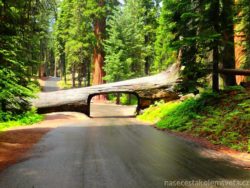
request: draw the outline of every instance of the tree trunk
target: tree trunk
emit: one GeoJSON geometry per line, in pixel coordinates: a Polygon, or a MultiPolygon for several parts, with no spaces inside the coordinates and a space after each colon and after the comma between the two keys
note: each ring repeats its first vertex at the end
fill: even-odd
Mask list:
{"type": "MultiPolygon", "coordinates": [[[[233,25],[234,27],[233,18],[233,4],[234,4],[233,0],[223,0],[223,5],[221,23],[222,30],[223,44],[224,48],[222,54],[222,60],[223,68],[226,69],[235,69],[235,58],[234,39],[234,30],[233,25]]],[[[226,86],[231,86],[236,85],[236,79],[234,75],[224,75],[224,81],[226,86]]]]}
{"type": "MultiPolygon", "coordinates": [[[[146,56],[145,60],[144,71],[145,75],[149,75],[150,69],[150,56],[148,56],[150,55],[146,56]]],[[[148,33],[145,37],[145,45],[149,45],[148,44],[150,40],[149,38],[150,38],[148,33]]]]}
{"type": "Polygon", "coordinates": [[[54,77],[57,77],[58,73],[57,75],[57,62],[55,56],[54,50],[52,48],[50,51],[50,58],[51,66],[54,66],[51,68],[52,72],[51,75],[54,75],[54,77]]]}
{"type": "Polygon", "coordinates": [[[66,68],[66,64],[65,53],[63,53],[60,58],[61,63],[62,71],[61,71],[64,78],[64,82],[66,85],[67,81],[66,68]]]}
{"type": "Polygon", "coordinates": [[[104,60],[104,56],[102,51],[99,51],[101,50],[96,48],[98,47],[95,47],[94,52],[94,64],[93,81],[93,85],[99,85],[104,83],[103,79],[104,75],[105,75],[103,70],[104,60]]]}
{"type": "Polygon", "coordinates": [[[128,94],[128,105],[131,105],[132,103],[132,94],[128,94]]]}
{"type": "Polygon", "coordinates": [[[57,77],[57,62],[58,61],[54,60],[54,77],[57,77]]]}
{"type": "Polygon", "coordinates": [[[75,80],[75,65],[73,65],[72,68],[72,73],[71,71],[72,75],[72,87],[75,88],[76,87],[75,80]]]}
{"type": "Polygon", "coordinates": [[[89,86],[92,84],[90,83],[91,81],[91,66],[90,62],[87,62],[87,72],[86,85],[89,86]]]}
{"type": "Polygon", "coordinates": [[[212,83],[213,83],[212,87],[214,92],[218,92],[219,90],[219,82],[218,69],[219,59],[219,55],[218,44],[217,46],[216,42],[214,42],[213,53],[213,72],[212,83]]]}
{"type": "Polygon", "coordinates": [[[81,77],[80,79],[78,75],[78,88],[81,88],[82,86],[82,80],[81,77]]]}
{"type": "MultiPolygon", "coordinates": [[[[215,38],[213,44],[213,87],[212,85],[213,91],[218,92],[219,90],[219,75],[218,71],[219,67],[219,42],[217,38],[215,38]]],[[[212,18],[214,30],[217,33],[219,33],[219,19],[220,5],[219,0],[215,0],[214,3],[212,3],[213,6],[211,7],[212,11],[212,18]]]]}
{"type": "MultiPolygon", "coordinates": [[[[104,38],[105,31],[106,25],[106,17],[102,16],[100,17],[95,19],[94,22],[94,33],[97,41],[94,50],[93,61],[94,65],[93,76],[93,85],[99,85],[104,83],[103,76],[104,78],[105,74],[103,69],[104,61],[104,53],[103,49],[102,42],[104,38]]],[[[98,6],[102,9],[105,5],[105,0],[99,0],[98,6]]],[[[103,95],[100,95],[96,97],[95,100],[104,100],[107,98],[103,95]]]]}
{"type": "Polygon", "coordinates": [[[150,59],[151,58],[147,57],[145,59],[145,75],[149,75],[150,73],[150,59]]]}
{"type": "MultiPolygon", "coordinates": [[[[246,36],[244,32],[243,31],[239,31],[239,27],[240,28],[242,24],[242,19],[241,21],[235,24],[234,26],[234,30],[235,34],[234,33],[235,51],[235,63],[236,69],[244,68],[243,67],[243,66],[245,63],[247,55],[247,50],[245,46],[243,45],[244,41],[248,41],[246,36]]],[[[237,84],[241,84],[239,83],[246,81],[247,77],[245,76],[236,76],[236,80],[237,84]]],[[[240,12],[237,12],[237,16],[240,17],[241,17],[242,11],[241,13],[242,9],[240,12]]],[[[238,0],[235,0],[235,4],[237,4],[239,3],[238,0]]]]}
{"type": "Polygon", "coordinates": [[[78,75],[77,77],[78,81],[78,88],[82,87],[83,71],[82,69],[82,65],[83,64],[79,65],[78,70],[78,75]]]}
{"type": "MultiPolygon", "coordinates": [[[[218,73],[219,57],[219,43],[218,39],[214,39],[213,44],[213,68],[212,83],[212,87],[214,92],[218,92],[219,90],[219,77],[218,73]]],[[[220,3],[219,5],[219,0],[213,0],[211,8],[211,19],[213,22],[213,27],[215,32],[218,33],[219,33],[219,9],[220,3]]]]}
{"type": "Polygon", "coordinates": [[[119,93],[117,93],[116,104],[119,105],[120,105],[120,100],[121,94],[119,93]]]}

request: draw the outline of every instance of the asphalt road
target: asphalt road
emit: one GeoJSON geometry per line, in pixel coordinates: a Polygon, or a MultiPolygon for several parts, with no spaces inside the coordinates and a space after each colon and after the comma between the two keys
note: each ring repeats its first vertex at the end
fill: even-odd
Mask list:
{"type": "Polygon", "coordinates": [[[206,158],[199,154],[199,149],[173,136],[168,135],[151,127],[143,125],[132,118],[125,117],[133,114],[133,108],[119,107],[112,105],[92,105],[92,116],[97,118],[90,119],[79,124],[69,124],[55,129],[47,134],[33,149],[31,157],[29,159],[12,166],[4,171],[0,175],[0,188],[97,188],[101,187],[112,188],[118,188],[122,187],[131,188],[149,188],[164,187],[164,181],[185,180],[245,180],[250,179],[250,175],[249,171],[234,167],[225,161],[219,161],[206,158]],[[115,116],[126,116],[118,118],[106,117],[112,114],[115,116]]]}
{"type": "Polygon", "coordinates": [[[48,79],[44,82],[45,84],[42,90],[44,91],[42,92],[48,92],[57,91],[58,89],[57,82],[61,80],[60,79],[59,77],[48,77],[48,79]]]}
{"type": "MultiPolygon", "coordinates": [[[[86,120],[78,124],[66,124],[48,133],[31,151],[30,158],[12,166],[0,173],[0,188],[110,188],[151,188],[164,187],[164,181],[187,180],[246,180],[250,179],[250,172],[234,166],[225,161],[220,161],[207,158],[200,154],[200,149],[174,136],[172,136],[136,121],[133,117],[136,107],[116,106],[117,105],[91,104],[91,113],[92,119],[86,120]]],[[[58,89],[56,85],[58,78],[49,78],[45,83],[44,92],[54,91],[58,89]]]]}

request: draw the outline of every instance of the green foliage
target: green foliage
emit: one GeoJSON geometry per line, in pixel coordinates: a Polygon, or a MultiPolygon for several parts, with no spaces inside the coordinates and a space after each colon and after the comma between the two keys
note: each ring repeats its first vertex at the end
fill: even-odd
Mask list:
{"type": "Polygon", "coordinates": [[[127,94],[122,94],[121,98],[120,99],[122,105],[137,105],[138,104],[138,100],[136,96],[132,95],[130,97],[132,98],[129,99],[129,95],[127,94]]]}
{"type": "Polygon", "coordinates": [[[102,41],[106,34],[106,33],[95,35],[95,29],[97,23],[101,25],[99,26],[105,30],[105,26],[100,20],[104,19],[105,20],[107,16],[111,14],[113,7],[118,4],[117,0],[105,1],[103,6],[95,0],[80,1],[78,0],[65,0],[61,2],[60,7],[58,18],[56,21],[54,33],[55,37],[55,44],[56,58],[61,68],[61,72],[64,77],[65,85],[67,81],[66,76],[68,73],[72,74],[72,86],[75,87],[75,79],[77,75],[79,87],[81,87],[84,80],[86,81],[84,86],[90,85],[91,74],[92,70],[92,65],[94,49],[97,50],[97,48],[102,51],[103,46],[102,41]]]}
{"type": "Polygon", "coordinates": [[[109,37],[105,42],[104,46],[106,55],[104,69],[106,73],[105,79],[109,82],[117,81],[139,76],[143,75],[143,67],[146,55],[146,49],[144,45],[144,38],[142,10],[142,5],[140,1],[128,0],[123,8],[117,7],[112,16],[108,20],[108,28],[107,30],[109,37]]]}
{"type": "Polygon", "coordinates": [[[248,0],[238,0],[235,6],[238,14],[236,18],[235,17],[235,22],[238,23],[236,28],[235,29],[235,33],[236,35],[240,35],[245,34],[245,40],[241,41],[243,42],[241,42],[237,44],[245,48],[244,49],[246,54],[246,55],[241,58],[240,60],[241,64],[241,68],[249,69],[250,67],[250,26],[250,5],[248,0]]]}
{"type": "Polygon", "coordinates": [[[155,56],[154,47],[154,43],[156,39],[156,29],[158,25],[157,20],[159,13],[159,0],[129,0],[125,2],[123,7],[118,6],[113,12],[113,15],[108,18],[107,25],[107,34],[108,36],[104,43],[104,47],[106,55],[105,60],[105,64],[104,69],[106,73],[105,80],[109,82],[124,80],[130,78],[137,77],[150,74],[153,63],[155,56]]]}
{"type": "MultiPolygon", "coordinates": [[[[213,63],[217,65],[217,62],[226,68],[235,68],[234,49],[234,37],[233,26],[237,24],[241,21],[241,27],[239,28],[238,35],[242,35],[242,31],[244,31],[246,37],[242,42],[241,46],[245,46],[245,52],[249,51],[249,28],[249,1],[241,0],[234,4],[232,0],[226,1],[215,0],[211,1],[206,0],[204,1],[197,0],[193,1],[189,0],[178,1],[172,0],[163,0],[163,4],[159,20],[159,26],[157,30],[157,39],[155,43],[155,49],[156,57],[154,63],[154,71],[163,70],[171,63],[180,62],[182,66],[182,82],[177,89],[184,93],[194,92],[197,87],[207,87],[207,82],[206,77],[209,73],[208,69],[212,68],[213,63]],[[234,10],[238,7],[237,11],[234,10]]],[[[225,85],[231,85],[235,84],[235,77],[231,75],[224,75],[223,78],[225,85]]],[[[242,64],[249,64],[250,61],[245,58],[242,62],[242,64]]]]}
{"type": "Polygon", "coordinates": [[[163,1],[163,5],[161,9],[161,13],[159,18],[158,19],[158,23],[159,25],[156,31],[156,38],[154,50],[155,50],[155,57],[152,69],[154,71],[152,72],[157,72],[165,70],[169,64],[176,62],[177,54],[177,50],[172,47],[171,43],[172,41],[175,37],[173,32],[172,31],[176,24],[177,23],[171,22],[170,21],[170,20],[174,15],[175,6],[174,1],[170,0],[172,1],[163,1]]]}
{"type": "MultiPolygon", "coordinates": [[[[131,97],[129,100],[129,95],[127,94],[121,94],[120,97],[120,104],[123,105],[136,105],[138,104],[138,100],[136,96],[132,94],[131,94],[130,98],[131,97]]],[[[111,102],[116,103],[117,99],[117,94],[108,94],[108,97],[107,97],[109,101],[113,101],[111,102]]]]}
{"type": "Polygon", "coordinates": [[[178,105],[179,107],[180,102],[171,102],[165,103],[162,101],[158,102],[154,103],[156,104],[150,106],[149,108],[144,111],[142,115],[141,115],[137,117],[141,120],[145,120],[151,122],[157,122],[162,119],[166,116],[175,110],[178,105]]]}
{"type": "Polygon", "coordinates": [[[249,95],[243,88],[239,87],[235,90],[235,88],[228,88],[219,95],[211,92],[205,92],[198,99],[192,98],[179,103],[179,101],[164,103],[159,103],[149,108],[141,115],[137,118],[156,123],[159,128],[166,128],[175,131],[185,131],[198,136],[204,137],[216,144],[222,144],[235,149],[245,151],[249,151],[249,145],[248,141],[250,133],[249,125],[250,123],[250,113],[249,115],[250,105],[249,95]]]}
{"type": "MultiPolygon", "coordinates": [[[[0,120],[0,131],[3,131],[10,128],[15,127],[29,125],[37,123],[43,120],[45,116],[37,114],[35,109],[33,107],[31,110],[24,113],[20,115],[16,116],[10,116],[8,117],[8,121],[4,122],[1,122],[0,120]]],[[[0,116],[2,116],[1,113],[0,111],[0,116]]]]}
{"type": "Polygon", "coordinates": [[[188,120],[195,118],[198,114],[196,113],[198,105],[195,99],[188,99],[180,105],[178,105],[167,113],[165,115],[162,120],[157,123],[158,126],[161,127],[168,127],[169,129],[173,129],[177,130],[181,129],[185,129],[187,125],[188,120]]]}
{"type": "MultiPolygon", "coordinates": [[[[154,66],[154,61],[156,56],[155,49],[155,43],[157,39],[157,29],[159,25],[158,20],[160,13],[160,2],[163,0],[141,0],[142,4],[142,9],[144,26],[143,31],[144,33],[146,54],[145,61],[144,72],[147,76],[148,75],[153,72],[157,72],[154,66]]],[[[158,73],[162,70],[158,69],[157,71],[158,73]]]]}
{"type": "MultiPolygon", "coordinates": [[[[62,69],[62,73],[65,78],[65,83],[67,73],[72,73],[73,78],[77,72],[80,85],[82,80],[87,77],[87,75],[90,70],[90,65],[93,51],[94,41],[94,35],[92,27],[92,20],[87,9],[88,8],[85,2],[76,0],[66,0],[61,3],[59,15],[55,25],[55,29],[54,33],[55,37],[55,42],[56,58],[61,65],[62,69]]],[[[75,83],[75,79],[71,81],[75,83]]]]}
{"type": "Polygon", "coordinates": [[[10,117],[19,115],[30,109],[29,99],[35,97],[35,93],[38,91],[36,85],[32,82],[32,78],[37,72],[38,67],[42,60],[39,58],[43,55],[41,51],[42,42],[47,36],[49,28],[49,19],[47,14],[52,6],[53,0],[49,2],[31,0],[25,1],[1,1],[0,6],[0,79],[0,121],[6,121],[10,119],[10,117]]]}

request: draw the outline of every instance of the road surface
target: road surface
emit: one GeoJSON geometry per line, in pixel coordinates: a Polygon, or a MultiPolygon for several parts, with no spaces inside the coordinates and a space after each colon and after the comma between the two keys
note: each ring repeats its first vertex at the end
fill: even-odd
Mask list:
{"type": "Polygon", "coordinates": [[[60,81],[60,78],[56,77],[49,77],[47,78],[49,79],[45,80],[43,90],[42,88],[43,92],[50,92],[57,91],[58,89],[57,82],[60,81]]]}
{"type": "Polygon", "coordinates": [[[4,171],[0,175],[0,188],[97,188],[101,187],[114,188],[126,187],[129,188],[140,188],[144,187],[149,188],[164,187],[164,181],[177,180],[220,180],[224,179],[231,180],[246,180],[250,178],[249,171],[234,167],[225,161],[218,161],[206,158],[201,156],[197,148],[182,140],[148,126],[143,125],[132,118],[118,118],[106,117],[112,114],[116,116],[127,116],[131,115],[132,109],[130,106],[127,110],[115,106],[101,105],[92,105],[92,116],[96,117],[78,124],[69,124],[51,131],[35,146],[29,159],[12,166],[4,171]]]}
{"type": "MultiPolygon", "coordinates": [[[[130,107],[102,104],[91,104],[91,113],[92,119],[84,120],[78,124],[66,124],[50,132],[33,148],[30,158],[12,166],[0,173],[0,188],[109,188],[151,188],[164,187],[164,181],[185,180],[246,180],[250,179],[250,172],[234,166],[225,161],[220,161],[207,158],[200,154],[200,149],[187,142],[143,124],[130,117],[134,115],[135,107],[130,107]]],[[[57,90],[56,83],[57,79],[50,78],[45,85],[45,91],[57,90]]]]}

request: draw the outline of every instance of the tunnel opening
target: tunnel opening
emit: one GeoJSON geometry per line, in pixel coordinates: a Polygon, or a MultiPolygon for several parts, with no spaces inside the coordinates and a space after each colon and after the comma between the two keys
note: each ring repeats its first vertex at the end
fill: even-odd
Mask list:
{"type": "Polygon", "coordinates": [[[89,117],[94,118],[129,118],[134,117],[139,113],[140,105],[140,100],[138,94],[134,92],[110,92],[108,93],[102,93],[94,94],[90,95],[88,99],[89,113],[89,117]],[[98,96],[102,96],[105,95],[105,100],[97,100],[101,97],[98,96]]]}

